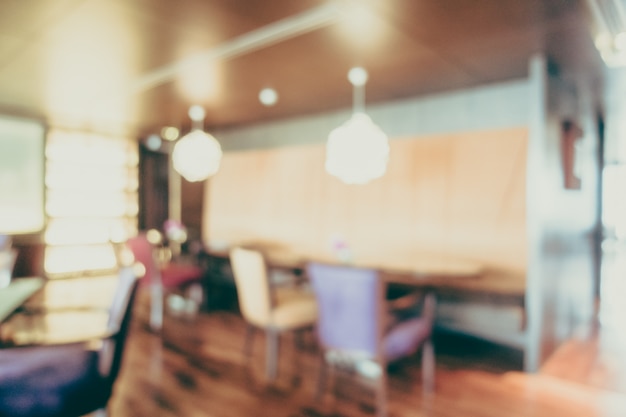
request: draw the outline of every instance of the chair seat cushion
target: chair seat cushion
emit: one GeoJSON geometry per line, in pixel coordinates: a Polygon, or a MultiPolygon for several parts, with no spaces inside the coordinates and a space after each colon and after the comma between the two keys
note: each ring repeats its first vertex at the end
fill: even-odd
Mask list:
{"type": "Polygon", "coordinates": [[[290,288],[279,288],[274,292],[275,300],[275,306],[271,314],[272,326],[279,329],[289,329],[302,327],[313,324],[317,318],[317,303],[314,294],[306,291],[290,288]]]}
{"type": "Polygon", "coordinates": [[[415,318],[398,323],[392,327],[385,337],[384,342],[384,351],[387,361],[390,362],[405,356],[410,355],[417,351],[422,342],[430,336],[432,327],[430,321],[424,318],[415,318]]]}
{"type": "Polygon", "coordinates": [[[203,271],[201,268],[194,265],[175,263],[168,263],[161,271],[163,286],[166,288],[171,288],[202,279],[203,275],[203,271]]]}
{"type": "Polygon", "coordinates": [[[105,406],[110,393],[105,380],[98,372],[98,353],[85,348],[85,343],[69,344],[68,345],[5,349],[0,350],[0,417],[78,416],[105,406]]]}

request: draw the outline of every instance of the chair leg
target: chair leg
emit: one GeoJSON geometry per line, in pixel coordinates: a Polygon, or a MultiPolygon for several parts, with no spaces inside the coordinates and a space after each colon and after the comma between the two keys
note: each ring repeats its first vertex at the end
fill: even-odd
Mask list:
{"type": "Polygon", "coordinates": [[[272,329],[266,331],[267,342],[266,355],[266,375],[268,380],[272,381],[276,379],[278,372],[278,365],[279,343],[279,332],[272,329]]]}
{"type": "Polygon", "coordinates": [[[253,351],[253,347],[254,337],[256,332],[256,328],[250,324],[248,324],[246,329],[246,333],[245,337],[243,353],[247,360],[248,359],[252,356],[253,351]]]}
{"type": "Polygon", "coordinates": [[[203,303],[205,296],[203,286],[199,283],[192,283],[187,289],[187,293],[186,295],[191,304],[187,307],[188,313],[192,315],[196,315],[200,309],[203,303]]]}
{"type": "Polygon", "coordinates": [[[424,344],[422,352],[422,371],[423,389],[424,393],[430,393],[434,391],[435,379],[435,368],[436,370],[435,357],[434,346],[432,340],[428,339],[424,344]]]}
{"type": "Polygon", "coordinates": [[[379,365],[381,369],[381,373],[377,381],[376,388],[376,397],[377,413],[377,417],[387,417],[387,375],[386,364],[379,362],[379,365]]]}
{"type": "Polygon", "coordinates": [[[292,385],[295,387],[300,385],[301,381],[301,371],[300,373],[301,365],[301,351],[304,347],[303,338],[303,333],[304,329],[295,329],[292,335],[293,337],[293,354],[294,356],[293,361],[294,365],[293,368],[292,385]]]}
{"type": "Polygon", "coordinates": [[[317,389],[316,394],[316,402],[323,400],[323,396],[326,390],[327,379],[328,375],[328,368],[329,364],[327,362],[325,358],[324,352],[321,352],[320,355],[319,372],[317,389]]]}
{"type": "Polygon", "coordinates": [[[326,410],[323,415],[335,415],[336,401],[337,400],[336,395],[338,389],[336,364],[326,360],[325,352],[323,350],[320,354],[320,369],[316,397],[316,401],[326,410]],[[330,405],[326,400],[325,395],[328,391],[330,394],[330,405]]]}
{"type": "Polygon", "coordinates": [[[162,330],[163,322],[163,288],[161,283],[154,283],[154,282],[150,284],[150,314],[149,323],[151,330],[157,332],[162,330]]]}

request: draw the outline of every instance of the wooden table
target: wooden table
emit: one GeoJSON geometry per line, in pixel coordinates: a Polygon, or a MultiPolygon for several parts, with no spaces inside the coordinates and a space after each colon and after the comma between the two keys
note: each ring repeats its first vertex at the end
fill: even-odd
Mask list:
{"type": "MultiPolygon", "coordinates": [[[[444,254],[406,251],[406,253],[383,254],[358,254],[346,265],[375,269],[379,271],[382,278],[390,285],[411,287],[434,291],[437,295],[447,299],[481,301],[493,304],[524,306],[525,292],[525,276],[521,273],[497,270],[485,267],[480,263],[444,254]]],[[[242,246],[259,250],[264,254],[268,267],[295,271],[300,274],[305,269],[307,262],[314,261],[333,264],[343,263],[330,253],[311,250],[300,250],[276,243],[253,242],[242,246]]],[[[207,251],[208,255],[223,260],[228,260],[229,248],[223,247],[207,251]]]]}
{"type": "Polygon", "coordinates": [[[9,319],[4,322],[0,334],[0,345],[10,346],[15,345],[48,344],[62,343],[83,340],[95,339],[106,333],[106,327],[109,314],[108,309],[112,302],[119,277],[115,274],[109,275],[50,280],[40,280],[38,289],[35,294],[20,303],[20,311],[15,312],[9,319]]]}

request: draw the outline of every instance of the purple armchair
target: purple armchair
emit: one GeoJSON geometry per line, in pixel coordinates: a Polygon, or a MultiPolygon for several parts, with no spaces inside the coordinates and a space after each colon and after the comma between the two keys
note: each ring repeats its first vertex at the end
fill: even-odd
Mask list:
{"type": "Polygon", "coordinates": [[[99,342],[98,349],[94,349],[94,341],[47,346],[23,347],[0,349],[0,417],[77,417],[106,407],[121,366],[126,337],[131,317],[137,281],[131,268],[123,268],[120,273],[120,280],[109,312],[108,333],[99,342]]]}
{"type": "Polygon", "coordinates": [[[387,364],[415,353],[422,347],[422,366],[424,391],[432,391],[434,384],[435,360],[431,336],[435,305],[434,295],[430,294],[426,295],[420,316],[392,322],[385,301],[385,284],[374,270],[314,263],[310,263],[306,268],[317,298],[318,306],[317,332],[322,351],[322,364],[317,395],[321,396],[325,390],[327,367],[347,361],[355,363],[362,360],[374,361],[379,367],[376,392],[378,416],[386,416],[386,392],[387,364]]]}

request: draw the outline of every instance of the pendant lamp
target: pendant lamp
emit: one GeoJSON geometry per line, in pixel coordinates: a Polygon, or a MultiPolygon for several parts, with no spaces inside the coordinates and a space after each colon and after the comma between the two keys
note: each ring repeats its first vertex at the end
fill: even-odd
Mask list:
{"type": "Polygon", "coordinates": [[[192,106],[189,110],[189,116],[192,120],[192,130],[176,142],[173,149],[172,158],[173,165],[175,170],[188,181],[193,182],[203,181],[216,173],[219,169],[222,156],[222,151],[219,142],[211,135],[203,131],[205,112],[203,108],[199,106],[192,106]]]}
{"type": "Polygon", "coordinates": [[[368,78],[367,70],[359,67],[349,70],[348,77],[353,86],[353,100],[354,104],[352,117],[330,133],[327,142],[325,167],[327,172],[347,184],[364,184],[382,176],[386,171],[389,154],[389,146],[387,136],[371,119],[364,111],[364,87],[368,78]]]}

